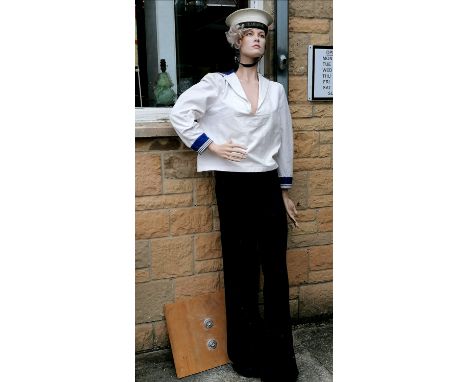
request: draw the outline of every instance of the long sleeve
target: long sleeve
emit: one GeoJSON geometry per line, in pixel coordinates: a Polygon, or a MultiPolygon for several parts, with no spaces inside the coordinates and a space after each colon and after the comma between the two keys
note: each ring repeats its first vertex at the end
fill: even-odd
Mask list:
{"type": "Polygon", "coordinates": [[[217,98],[222,90],[222,79],[221,74],[215,73],[209,73],[203,77],[201,81],[191,87],[183,93],[181,95],[176,102],[170,114],[170,120],[172,125],[184,144],[200,154],[207,148],[212,141],[201,129],[198,121],[205,113],[209,107],[217,98]]]}
{"type": "Polygon", "coordinates": [[[279,119],[281,135],[281,143],[279,151],[276,158],[278,165],[278,173],[280,180],[281,189],[288,189],[292,187],[293,175],[293,139],[292,120],[286,95],[283,87],[281,85],[281,93],[279,105],[279,119]]]}

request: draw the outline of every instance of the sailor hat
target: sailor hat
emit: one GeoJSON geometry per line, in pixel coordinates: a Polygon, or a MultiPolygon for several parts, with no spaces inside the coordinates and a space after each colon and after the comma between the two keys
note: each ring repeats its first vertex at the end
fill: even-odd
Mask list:
{"type": "Polygon", "coordinates": [[[268,30],[268,26],[273,23],[273,17],[268,13],[262,10],[253,8],[245,8],[236,11],[230,14],[226,19],[226,25],[230,27],[234,25],[238,25],[240,24],[242,28],[256,28],[264,30],[267,34],[268,30]]]}

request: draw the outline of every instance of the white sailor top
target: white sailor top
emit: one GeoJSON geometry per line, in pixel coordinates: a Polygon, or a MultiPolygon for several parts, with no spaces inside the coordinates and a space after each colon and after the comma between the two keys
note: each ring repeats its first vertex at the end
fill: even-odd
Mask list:
{"type": "Polygon", "coordinates": [[[267,79],[259,74],[259,98],[256,114],[251,114],[251,105],[235,72],[230,74],[210,73],[204,76],[201,81],[181,94],[170,113],[170,121],[183,143],[199,153],[197,161],[197,171],[262,172],[278,169],[281,188],[286,189],[292,186],[293,145],[292,122],[286,95],[282,85],[267,79]],[[230,140],[247,148],[247,157],[239,162],[230,161],[220,157],[206,149],[210,143],[224,144],[230,140]]]}

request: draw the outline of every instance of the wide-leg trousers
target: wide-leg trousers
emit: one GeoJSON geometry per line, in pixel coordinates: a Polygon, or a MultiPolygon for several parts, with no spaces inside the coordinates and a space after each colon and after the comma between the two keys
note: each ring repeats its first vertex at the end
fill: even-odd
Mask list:
{"type": "Polygon", "coordinates": [[[260,367],[270,380],[287,381],[298,372],[294,353],[289,302],[289,286],[286,261],[287,239],[287,218],[277,171],[249,173],[215,171],[217,205],[219,213],[224,274],[227,331],[227,349],[230,360],[238,365],[260,367]],[[260,269],[263,273],[263,283],[264,319],[260,317],[258,300],[260,269]]]}

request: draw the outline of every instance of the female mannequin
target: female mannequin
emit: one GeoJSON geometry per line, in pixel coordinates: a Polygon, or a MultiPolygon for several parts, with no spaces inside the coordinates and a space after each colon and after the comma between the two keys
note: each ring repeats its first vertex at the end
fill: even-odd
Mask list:
{"type": "Polygon", "coordinates": [[[261,377],[264,382],[278,381],[285,382],[296,381],[298,373],[294,352],[289,305],[289,287],[286,263],[287,237],[287,215],[297,225],[295,203],[288,197],[288,190],[292,185],[292,172],[293,146],[291,117],[283,85],[266,79],[258,73],[258,62],[264,54],[268,27],[274,19],[267,13],[256,9],[241,9],[229,15],[225,22],[230,28],[226,35],[229,43],[238,50],[237,61],[239,65],[238,70],[230,74],[210,73],[180,96],[171,113],[171,122],[184,143],[199,153],[197,163],[198,171],[214,171],[216,196],[219,214],[224,272],[228,355],[236,372],[247,377],[261,377]],[[263,273],[264,319],[259,312],[258,298],[260,267],[263,273]]]}

